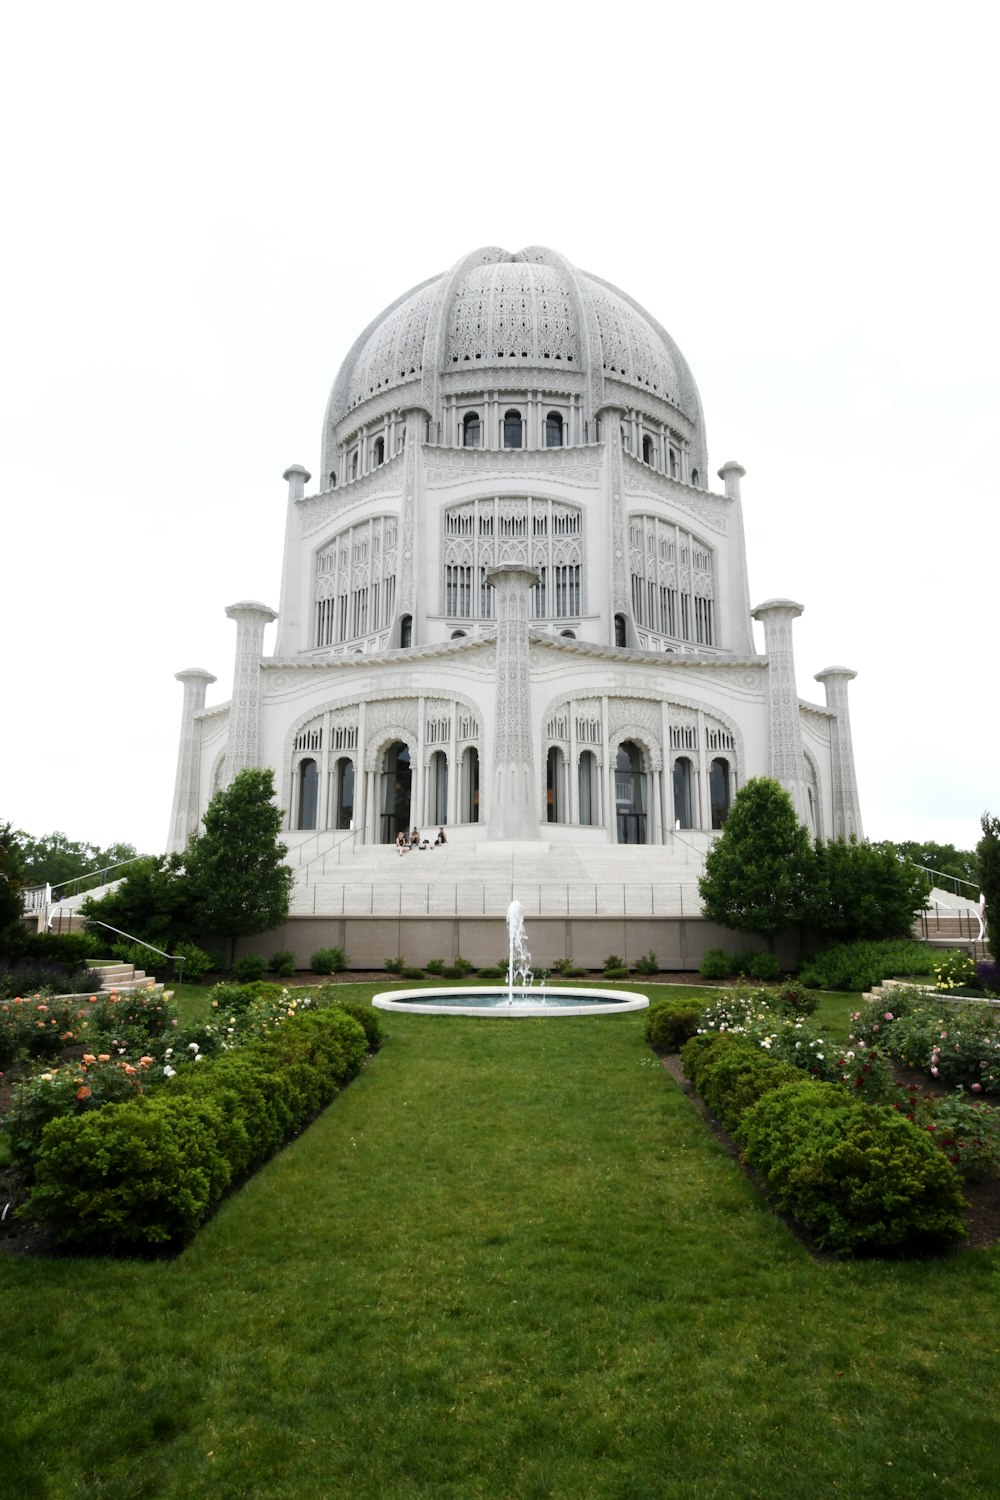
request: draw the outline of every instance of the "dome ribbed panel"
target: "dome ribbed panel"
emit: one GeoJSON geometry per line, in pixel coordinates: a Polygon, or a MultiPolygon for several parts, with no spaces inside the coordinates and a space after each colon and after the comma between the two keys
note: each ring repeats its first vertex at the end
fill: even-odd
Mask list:
{"type": "Polygon", "coordinates": [[[347,410],[352,409],[378,392],[420,377],[426,326],[436,290],[436,281],[418,291],[392,312],[378,327],[361,350],[351,373],[347,410]]]}
{"type": "Polygon", "coordinates": [[[676,369],[662,340],[643,318],[622,299],[588,276],[585,280],[597,316],[601,336],[603,365],[606,375],[628,384],[639,386],[680,405],[681,399],[681,383],[676,369]]]}
{"type": "Polygon", "coordinates": [[[443,371],[475,365],[560,364],[573,368],[580,368],[580,338],[571,288],[557,270],[545,265],[517,260],[470,268],[457,287],[449,313],[443,371]]]}

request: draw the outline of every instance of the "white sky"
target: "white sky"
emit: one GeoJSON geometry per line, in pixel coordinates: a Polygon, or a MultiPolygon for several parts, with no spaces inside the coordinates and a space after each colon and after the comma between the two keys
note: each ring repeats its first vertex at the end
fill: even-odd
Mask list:
{"type": "Polygon", "coordinates": [[[788,595],[807,607],[794,636],[801,696],[823,702],[814,673],[833,663],[853,666],[852,717],[863,815],[868,836],[975,844],[982,810],[998,812],[995,576],[1000,559],[996,498],[1000,421],[996,77],[999,12],[985,3],[709,3],[607,7],[388,3],[375,7],[178,2],[170,7],[41,0],[6,18],[1,82],[3,347],[0,446],[3,671],[0,816],[29,831],[162,850],[168,832],[182,691],[174,672],[202,665],[218,676],[209,703],[229,698],[235,633],[224,606],[249,596],[277,606],[288,463],[316,471],[327,391],[354,337],[392,299],[481,244],[547,244],[630,293],[670,330],[690,362],[704,399],[712,474],[731,457],[742,463],[752,602],[788,595]]]}

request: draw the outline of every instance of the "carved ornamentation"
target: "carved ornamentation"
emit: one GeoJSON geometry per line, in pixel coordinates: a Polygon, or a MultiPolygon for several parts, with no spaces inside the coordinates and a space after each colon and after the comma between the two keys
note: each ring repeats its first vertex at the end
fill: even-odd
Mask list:
{"type": "Polygon", "coordinates": [[[548,449],[503,449],[427,447],[424,476],[428,488],[441,488],[487,476],[492,480],[498,477],[506,478],[518,484],[551,481],[570,481],[578,485],[596,486],[600,479],[600,450],[591,446],[548,449]]]}

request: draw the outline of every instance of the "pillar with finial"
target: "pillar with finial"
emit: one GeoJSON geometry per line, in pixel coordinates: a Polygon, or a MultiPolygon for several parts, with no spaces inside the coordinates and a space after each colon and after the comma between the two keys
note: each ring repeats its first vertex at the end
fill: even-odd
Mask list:
{"type": "Polygon", "coordinates": [[[494,753],[487,826],[489,840],[537,840],[539,836],[539,813],[535,794],[534,743],[531,724],[528,643],[531,591],[539,580],[538,569],[519,562],[501,563],[488,573],[485,581],[495,590],[496,644],[496,679],[494,753]]]}
{"type": "Polygon", "coordinates": [[[184,686],[180,742],[167,848],[167,852],[179,852],[183,850],[191,834],[197,830],[200,816],[199,799],[200,794],[199,777],[200,725],[195,715],[205,707],[207,687],[216,681],[215,677],[204,668],[190,668],[174,675],[184,686]]]}

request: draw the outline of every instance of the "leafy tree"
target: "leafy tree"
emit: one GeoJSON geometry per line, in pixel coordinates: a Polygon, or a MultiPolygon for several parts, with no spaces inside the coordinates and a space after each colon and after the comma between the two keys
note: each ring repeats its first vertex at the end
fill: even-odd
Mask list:
{"type": "Polygon", "coordinates": [[[89,842],[72,841],[61,830],[37,838],[23,833],[18,834],[24,856],[25,878],[27,884],[57,886],[106,868],[135,858],[138,852],[132,844],[116,843],[103,849],[89,842]]]}
{"type": "Polygon", "coordinates": [[[776,780],[764,777],[749,780],[736,795],[723,829],[706,858],[705,872],[698,883],[705,917],[732,929],[766,936],[773,951],[776,934],[807,915],[816,861],[809,835],[797,817],[789,795],[776,780]]]}
{"type": "Polygon", "coordinates": [[[8,937],[20,923],[22,908],[21,889],[24,883],[23,856],[18,834],[8,822],[0,826],[0,951],[6,951],[8,937]]]}
{"type": "MultiPolygon", "coordinates": [[[[975,850],[959,850],[953,845],[926,841],[922,843],[906,841],[894,844],[898,852],[915,864],[924,866],[944,876],[976,886],[979,882],[979,868],[975,850]]],[[[934,884],[941,883],[935,879],[934,884]]]]}
{"type": "Polygon", "coordinates": [[[277,842],[283,815],[274,804],[273,771],[247,768],[213,798],[203,818],[204,831],[190,840],[184,858],[195,901],[200,932],[220,935],[228,939],[230,962],[235,937],[270,930],[286,919],[294,872],[282,862],[288,846],[277,842]]]}
{"type": "MultiPolygon", "coordinates": [[[[192,888],[186,876],[183,855],[143,857],[128,867],[126,874],[116,888],[100,899],[87,899],[80,908],[84,917],[102,923],[168,952],[173,952],[177,943],[191,936],[197,926],[196,910],[192,888]]],[[[117,939],[102,926],[95,926],[93,930],[110,944],[117,939]]]]}
{"type": "Polygon", "coordinates": [[[850,840],[815,841],[816,873],[809,913],[810,921],[835,941],[904,937],[910,933],[915,915],[923,908],[931,884],[927,876],[899,854],[897,846],[891,842],[871,843],[852,836],[850,840]]]}
{"type": "Polygon", "coordinates": [[[995,959],[1000,960],[1000,819],[985,811],[981,819],[982,837],[977,845],[976,853],[978,858],[981,888],[985,900],[989,945],[995,959]]]}

